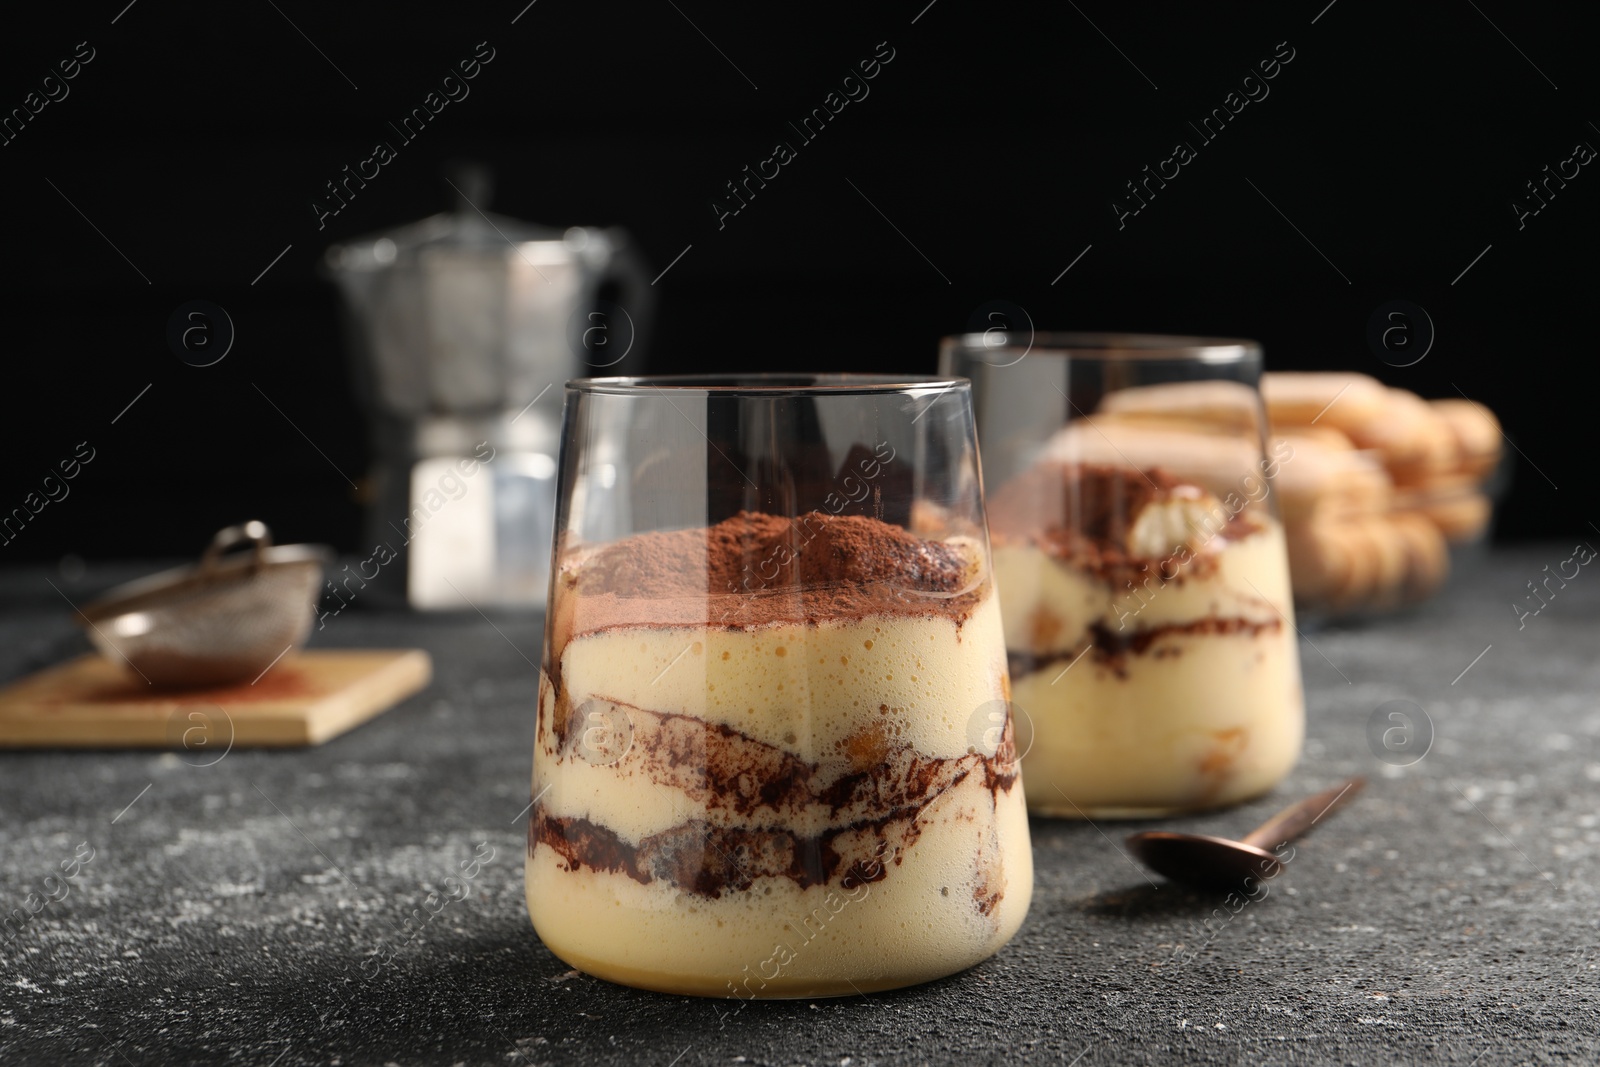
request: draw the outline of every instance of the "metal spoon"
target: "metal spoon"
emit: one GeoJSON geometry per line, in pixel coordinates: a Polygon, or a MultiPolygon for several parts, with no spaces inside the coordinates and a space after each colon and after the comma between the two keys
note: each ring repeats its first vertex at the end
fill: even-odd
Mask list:
{"type": "Polygon", "coordinates": [[[1214,836],[1163,831],[1145,831],[1129,835],[1126,843],[1145,865],[1173,881],[1210,888],[1233,888],[1251,881],[1264,881],[1280,874],[1284,866],[1273,850],[1305,833],[1324,816],[1360,791],[1365,784],[1365,777],[1355,777],[1333,788],[1310,796],[1284,809],[1239,841],[1214,836]]]}

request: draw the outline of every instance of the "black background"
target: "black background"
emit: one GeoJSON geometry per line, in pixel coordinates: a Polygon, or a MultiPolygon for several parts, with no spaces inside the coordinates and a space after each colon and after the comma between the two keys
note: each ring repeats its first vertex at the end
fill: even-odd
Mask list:
{"type": "Polygon", "coordinates": [[[1022,306],[1040,328],[1190,332],[1259,337],[1272,367],[1360,369],[1428,396],[1468,395],[1494,405],[1522,453],[1497,536],[1577,535],[1600,517],[1588,504],[1595,220],[1600,178],[1589,165],[1520,230],[1510,205],[1526,182],[1599,137],[1589,26],[1572,24],[1575,5],[1312,3],[1215,5],[1001,5],[919,0],[872,5],[719,6],[700,1],[405,6],[269,0],[206,6],[117,0],[7,17],[0,105],[7,113],[84,40],[96,57],[0,154],[7,215],[3,301],[7,341],[0,510],[9,512],[85,439],[96,459],[6,547],[6,560],[190,554],[220,525],[258,516],[281,538],[359,547],[355,481],[366,468],[366,432],[345,369],[334,291],[315,273],[324,246],[447,207],[442,164],[468,156],[495,169],[494,210],[554,226],[622,224],[634,233],[656,273],[692,245],[661,282],[649,371],[769,370],[934,371],[937,340],[996,298],[1022,306]],[[323,230],[310,205],[343,165],[355,163],[483,40],[496,52],[462,101],[450,105],[323,230]],[[895,58],[795,161],[720,231],[710,199],[779,140],[885,40],[895,58]],[[1369,314],[1394,298],[1426,307],[1438,337],[1422,363],[1397,370],[1378,360],[1364,341],[1369,314]],[[238,333],[230,355],[212,368],[185,366],[164,339],[173,309],[198,298],[226,307],[238,333]],[[1212,109],[1282,41],[1295,56],[1214,142],[1202,146],[1186,124],[1212,109]],[[1110,201],[1183,138],[1199,156],[1120,231],[1110,201]]]}

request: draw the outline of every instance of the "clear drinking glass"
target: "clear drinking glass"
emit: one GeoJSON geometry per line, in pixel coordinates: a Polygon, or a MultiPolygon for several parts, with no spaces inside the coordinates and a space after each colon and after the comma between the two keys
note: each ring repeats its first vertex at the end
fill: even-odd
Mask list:
{"type": "Polygon", "coordinates": [[[1110,334],[1017,335],[992,331],[943,341],[941,371],[971,378],[989,497],[990,528],[1031,810],[1070,817],[1144,817],[1219,807],[1261,794],[1281,780],[1298,760],[1304,729],[1304,708],[1285,543],[1275,480],[1294,457],[1285,441],[1267,451],[1266,420],[1260,397],[1261,348],[1251,341],[1110,334]]]}
{"type": "Polygon", "coordinates": [[[546,946],[574,967],[613,981],[662,991],[739,998],[844,995],[923,982],[969,967],[997,951],[1019,927],[1032,894],[1031,850],[1008,705],[1005,641],[993,586],[968,382],[855,376],[777,376],[595,379],[567,384],[550,611],[540,689],[526,881],[530,918],[546,946]]]}

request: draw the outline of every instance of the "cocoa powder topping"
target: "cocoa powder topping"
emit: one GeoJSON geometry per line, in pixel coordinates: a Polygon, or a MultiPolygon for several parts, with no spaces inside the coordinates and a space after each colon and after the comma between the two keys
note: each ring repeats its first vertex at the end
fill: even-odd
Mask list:
{"type": "MultiPolygon", "coordinates": [[[[1157,575],[1164,581],[1205,575],[1215,569],[1215,553],[1203,549],[1153,560],[1136,555],[1127,548],[1128,533],[1144,508],[1197,488],[1159,467],[1142,470],[1108,465],[1048,462],[1035,465],[1006,484],[990,498],[988,509],[990,528],[995,545],[1029,543],[1055,558],[1094,574],[1118,589],[1135,586],[1157,575]]],[[[1230,541],[1258,531],[1258,521],[1244,512],[1230,517],[1223,513],[1216,535],[1230,541]]]]}
{"type": "Polygon", "coordinates": [[[556,595],[573,599],[571,636],[621,626],[671,625],[753,627],[774,623],[812,623],[826,619],[858,620],[874,614],[905,615],[937,614],[963,621],[978,600],[978,564],[971,549],[955,543],[923,539],[899,527],[870,517],[809,512],[793,518],[743,511],[710,527],[638,534],[607,545],[564,570],[556,595]]]}

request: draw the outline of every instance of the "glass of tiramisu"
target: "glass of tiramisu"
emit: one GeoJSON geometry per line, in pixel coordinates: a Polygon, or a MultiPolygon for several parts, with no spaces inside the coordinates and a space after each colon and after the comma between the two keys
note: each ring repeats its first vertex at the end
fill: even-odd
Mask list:
{"type": "Polygon", "coordinates": [[[941,371],[971,377],[987,485],[996,583],[1002,606],[1028,806],[1035,812],[1071,817],[1146,817],[1225,806],[1266,792],[1291,770],[1303,744],[1304,710],[1284,534],[1275,486],[1294,456],[1291,442],[1269,440],[1259,390],[1262,351],[1255,342],[1125,334],[1034,334],[995,330],[945,339],[941,371]]]}
{"type": "Polygon", "coordinates": [[[992,956],[1018,929],[1031,899],[1032,862],[1008,691],[1007,653],[987,534],[968,382],[841,375],[760,375],[747,377],[588,379],[567,385],[552,588],[539,696],[526,879],[529,914],[543,942],[568,964],[605,979],[659,991],[733,998],[842,996],[930,981],[992,956]]]}

